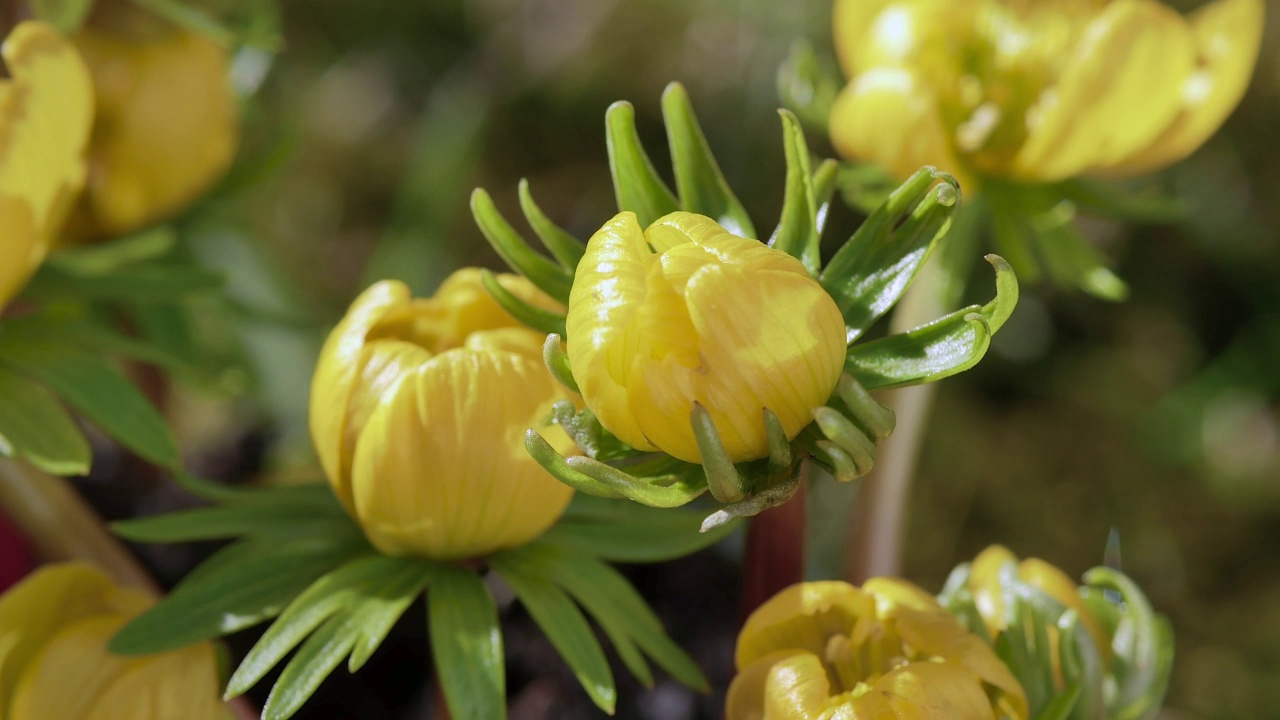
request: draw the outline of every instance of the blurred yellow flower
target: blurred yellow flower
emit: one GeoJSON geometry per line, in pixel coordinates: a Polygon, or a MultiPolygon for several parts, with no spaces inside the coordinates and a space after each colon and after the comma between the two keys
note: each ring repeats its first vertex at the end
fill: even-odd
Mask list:
{"type": "Polygon", "coordinates": [[[662,451],[690,463],[702,460],[690,419],[695,401],[707,409],[733,461],[757,459],[768,455],[763,410],[775,412],[790,439],[813,420],[813,409],[826,403],[842,372],[846,347],[844,322],[836,304],[795,258],[756,241],[732,235],[707,217],[686,212],[671,213],[642,230],[634,213],[623,211],[602,227],[590,240],[573,282],[567,317],[567,354],[583,398],[602,426],[636,449],[662,451]]]}
{"type": "MultiPolygon", "coordinates": [[[[1015,579],[1042,591],[1069,610],[1075,610],[1103,660],[1111,658],[1111,646],[1100,619],[1096,617],[1082,598],[1077,584],[1058,568],[1038,558],[1028,558],[1021,561],[1008,549],[999,545],[992,545],[979,554],[972,563],[968,586],[989,635],[994,643],[999,634],[1007,630],[1010,622],[1007,595],[1011,591],[1005,578],[1015,579]]],[[[1056,643],[1056,628],[1049,628],[1051,640],[1056,643]]]]}
{"type": "Polygon", "coordinates": [[[232,716],[222,701],[215,651],[210,643],[202,643],[160,655],[135,657],[110,655],[106,643],[124,625],[156,602],[145,592],[115,586],[103,573],[84,563],[66,563],[42,568],[0,597],[0,720],[226,720],[232,716]]]}
{"type": "Polygon", "coordinates": [[[45,257],[85,181],[86,169],[84,156],[93,116],[93,90],[88,71],[73,47],[49,26],[38,22],[21,22],[4,41],[2,53],[9,78],[0,80],[0,310],[17,293],[45,257]]]}
{"type": "MultiPolygon", "coordinates": [[[[384,553],[450,559],[471,557],[526,543],[559,519],[573,491],[544,472],[524,449],[524,432],[547,418],[553,403],[565,396],[541,362],[542,336],[521,325],[486,294],[477,269],[469,268],[450,275],[431,299],[412,299],[404,283],[383,280],[364,291],[330,335],[322,350],[311,388],[310,432],[335,493],[375,546],[384,553]]],[[[522,299],[551,309],[556,305],[522,277],[502,275],[500,283],[522,299]]],[[[543,428],[543,434],[560,453],[569,453],[576,447],[560,427],[543,428]]]]}
{"type": "Polygon", "coordinates": [[[1023,720],[1028,716],[1027,700],[1020,685],[990,647],[969,632],[928,594],[903,580],[876,578],[859,587],[834,581],[797,584],[784,590],[751,614],[739,636],[735,656],[738,673],[728,691],[726,714],[728,720],[966,720],[1005,718],[1023,720]]]}
{"type": "Polygon", "coordinates": [[[170,216],[187,206],[224,174],[234,157],[238,133],[238,104],[229,80],[229,50],[201,35],[122,9],[102,20],[98,17],[71,39],[92,71],[97,113],[89,155],[89,180],[68,231],[71,237],[94,239],[125,235],[170,216]]]}
{"type": "Polygon", "coordinates": [[[1186,18],[1156,0],[835,0],[834,25],[837,53],[849,82],[834,104],[830,120],[833,142],[843,156],[876,164],[903,178],[923,165],[934,165],[970,180],[988,177],[1030,182],[1052,182],[1085,174],[1132,175],[1160,169],[1190,154],[1212,135],[1243,97],[1257,58],[1263,26],[1263,0],[1215,0],[1186,18]]]}

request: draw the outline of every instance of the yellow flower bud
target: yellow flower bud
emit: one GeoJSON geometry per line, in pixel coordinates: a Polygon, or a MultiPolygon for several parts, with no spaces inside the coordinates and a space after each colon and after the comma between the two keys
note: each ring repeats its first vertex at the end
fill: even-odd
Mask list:
{"type": "Polygon", "coordinates": [[[1001,718],[1024,720],[1029,715],[1023,688],[989,647],[966,629],[928,594],[906,581],[880,578],[868,581],[862,588],[834,581],[802,583],[784,590],[751,614],[739,636],[735,656],[738,673],[728,690],[726,713],[728,720],[876,720],[888,717],[927,720],[993,720],[1001,718]]]}
{"type": "Polygon", "coordinates": [[[158,655],[137,657],[116,656],[107,651],[107,643],[120,628],[154,604],[154,599],[142,591],[115,586],[101,571],[83,563],[66,563],[42,568],[0,597],[0,720],[191,720],[227,720],[233,716],[222,702],[215,650],[209,642],[158,655]]]}
{"type": "Polygon", "coordinates": [[[97,114],[89,157],[89,180],[67,233],[74,238],[96,239],[127,234],[181,211],[224,174],[234,157],[238,133],[238,105],[229,79],[230,51],[204,36],[123,9],[106,15],[111,24],[98,17],[72,38],[92,72],[97,114]]]}
{"type": "Polygon", "coordinates": [[[73,47],[49,26],[38,22],[22,22],[5,39],[2,52],[9,79],[0,79],[0,270],[0,310],[19,291],[45,257],[86,179],[84,155],[93,118],[93,91],[88,71],[73,47]]]}
{"type": "Polygon", "coordinates": [[[733,461],[755,460],[768,454],[763,412],[767,408],[777,415],[789,439],[813,420],[813,410],[827,401],[839,378],[845,357],[845,325],[836,304],[795,258],[755,241],[732,235],[709,218],[686,212],[671,213],[642,230],[634,213],[624,212],[612,219],[590,239],[573,283],[567,315],[567,354],[585,402],[605,428],[636,449],[662,451],[690,463],[702,460],[690,419],[695,401],[707,409],[733,461]]]}
{"type": "Polygon", "coordinates": [[[830,120],[833,142],[844,156],[878,164],[902,178],[927,163],[966,178],[984,176],[1049,183],[1085,174],[1130,175],[1160,169],[1190,154],[1214,133],[1242,98],[1257,58],[1263,25],[1263,0],[1216,0],[1186,18],[1156,0],[979,0],[973,3],[938,0],[835,0],[834,23],[837,52],[850,82],[834,104],[830,120]]]}
{"type": "MultiPolygon", "coordinates": [[[[431,299],[412,299],[406,285],[395,281],[378,282],[363,293],[330,335],[322,351],[311,388],[310,430],[327,476],[339,499],[378,549],[389,554],[448,559],[472,557],[528,542],[556,522],[571,498],[572,490],[545,473],[523,448],[526,429],[541,424],[564,394],[541,363],[541,336],[521,325],[492,300],[482,287],[479,270],[470,267],[450,276],[431,299]]],[[[498,279],[511,292],[534,304],[555,308],[555,304],[521,277],[505,275],[498,279]]],[[[541,429],[558,452],[569,454],[575,446],[559,426],[541,429]]]]}

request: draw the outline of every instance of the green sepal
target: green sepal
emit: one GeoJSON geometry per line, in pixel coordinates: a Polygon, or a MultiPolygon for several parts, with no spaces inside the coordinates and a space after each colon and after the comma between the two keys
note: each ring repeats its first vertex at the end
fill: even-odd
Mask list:
{"type": "Polygon", "coordinates": [[[517,320],[534,329],[544,333],[564,335],[566,315],[536,307],[516,296],[501,285],[496,275],[488,270],[481,270],[481,282],[493,299],[517,320]]]}
{"type": "Polygon", "coordinates": [[[79,475],[88,473],[91,462],[91,450],[88,442],[75,422],[56,398],[46,390],[18,373],[0,366],[0,437],[0,456],[25,459],[41,470],[57,475],[79,475]]]}
{"type": "Polygon", "coordinates": [[[729,187],[710,149],[685,89],[679,82],[671,82],[663,92],[661,103],[681,209],[710,217],[730,233],[746,238],[756,238],[755,229],[745,209],[729,187]]]}
{"type": "Polygon", "coordinates": [[[948,175],[929,167],[919,171],[900,186],[877,208],[833,257],[823,270],[820,279],[823,286],[832,296],[845,319],[848,342],[852,342],[897,303],[948,228],[952,217],[959,207],[960,195],[958,183],[948,175]]]}
{"type": "Polygon", "coordinates": [[[585,253],[585,244],[550,220],[533,199],[526,179],[522,178],[519,182],[518,189],[519,199],[522,211],[527,221],[542,243],[557,261],[572,275],[585,253]]]}
{"type": "Polygon", "coordinates": [[[698,402],[694,400],[691,412],[691,424],[701,458],[707,486],[714,498],[723,503],[737,502],[744,498],[747,490],[745,481],[732,461],[709,412],[698,402]]]}
{"type": "Polygon", "coordinates": [[[538,541],[595,556],[607,561],[627,563],[653,563],[670,561],[713,545],[734,531],[738,523],[730,523],[711,532],[701,532],[702,513],[690,510],[660,509],[641,506],[631,503],[577,494],[561,520],[538,541]]]}
{"type": "Polygon", "coordinates": [[[817,199],[814,191],[810,157],[802,129],[794,114],[787,110],[778,110],[782,120],[784,153],[787,167],[783,206],[779,223],[769,241],[770,246],[800,259],[810,274],[816,277],[820,269],[817,199]]]}
{"type": "Polygon", "coordinates": [[[562,347],[560,334],[551,333],[547,335],[543,348],[543,357],[544,363],[552,377],[558,381],[562,386],[574,393],[580,394],[580,390],[574,377],[567,355],[562,347]]]}
{"type": "Polygon", "coordinates": [[[996,270],[997,297],[985,306],[971,306],[904,333],[853,346],[847,354],[845,370],[867,389],[902,386],[935,381],[964,371],[974,366],[986,353],[992,336],[1007,320],[1017,303],[1018,293],[1017,279],[1007,263],[1000,256],[988,255],[987,259],[996,270]]]}
{"type": "Polygon", "coordinates": [[[519,552],[501,552],[489,557],[489,564],[509,586],[570,668],[596,706],[612,716],[616,706],[616,690],[611,670],[602,650],[580,609],[563,589],[525,560],[519,552]]]}
{"type": "Polygon", "coordinates": [[[470,204],[474,220],[492,247],[514,271],[524,276],[532,283],[548,295],[563,304],[567,304],[574,274],[545,256],[533,250],[506,220],[497,209],[488,193],[480,188],[473,190],[470,204]]]}
{"type": "Polygon", "coordinates": [[[503,642],[495,602],[481,579],[469,570],[455,567],[442,567],[433,580],[428,597],[427,608],[431,647],[436,669],[451,716],[457,718],[478,718],[500,720],[506,717],[506,698],[503,642]]]}
{"type": "Polygon", "coordinates": [[[1117,570],[1099,566],[1085,573],[1084,582],[1093,593],[1085,599],[1093,606],[1104,591],[1116,591],[1120,596],[1120,602],[1112,604],[1122,609],[1113,638],[1113,652],[1111,672],[1115,678],[1114,692],[1107,700],[1108,720],[1145,720],[1158,712],[1169,684],[1174,653],[1172,632],[1167,620],[1157,615],[1137,584],[1117,570]]]}
{"type": "Polygon", "coordinates": [[[640,142],[636,129],[634,107],[627,101],[618,101],[609,106],[605,116],[607,148],[610,168],[618,210],[635,212],[642,228],[647,227],[659,218],[680,209],[677,199],[660,177],[640,142]]]}
{"type": "Polygon", "coordinates": [[[806,41],[796,41],[790,48],[788,55],[779,68],[776,81],[778,95],[782,105],[795,113],[799,119],[820,135],[826,135],[832,106],[843,84],[843,80],[833,58],[819,55],[812,44],[806,41]]]}
{"type": "Polygon", "coordinates": [[[181,459],[175,440],[164,418],[135,386],[102,357],[66,341],[49,341],[36,338],[6,337],[0,348],[0,364],[17,371],[46,386],[106,433],[146,460],[168,467],[177,466],[181,459]]]}

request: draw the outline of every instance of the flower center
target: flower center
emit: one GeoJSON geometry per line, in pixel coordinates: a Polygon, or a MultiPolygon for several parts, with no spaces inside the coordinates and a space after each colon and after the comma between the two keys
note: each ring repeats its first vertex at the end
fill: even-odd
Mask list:
{"type": "Polygon", "coordinates": [[[910,660],[901,640],[891,626],[878,620],[863,618],[856,625],[851,635],[835,634],[828,638],[823,656],[823,663],[831,684],[832,695],[844,695],[856,697],[866,692],[875,681],[884,674],[905,664],[910,660]]]}

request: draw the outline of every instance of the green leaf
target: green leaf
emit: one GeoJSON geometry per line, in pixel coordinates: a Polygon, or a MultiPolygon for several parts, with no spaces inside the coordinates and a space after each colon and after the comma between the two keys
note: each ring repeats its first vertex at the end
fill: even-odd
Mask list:
{"type": "Polygon", "coordinates": [[[608,714],[613,714],[616,703],[616,692],[611,671],[603,652],[580,609],[562,589],[517,554],[499,553],[490,557],[491,566],[508,584],[573,672],[594,703],[608,714]]]}
{"type": "Polygon", "coordinates": [[[600,624],[617,647],[617,641],[613,640],[615,633],[624,634],[664,669],[682,683],[701,692],[710,692],[710,683],[697,665],[667,634],[660,621],[640,595],[618,571],[594,558],[576,553],[568,554],[536,546],[528,546],[527,551],[547,574],[566,589],[600,624]]]}
{"type": "Polygon", "coordinates": [[[832,57],[819,57],[812,44],[806,41],[800,41],[793,44],[787,57],[779,68],[777,78],[777,91],[782,105],[795,113],[803,122],[822,135],[826,135],[831,108],[837,95],[845,83],[832,57]]]}
{"type": "Polygon", "coordinates": [[[91,449],[86,439],[60,402],[43,388],[19,374],[0,365],[0,446],[0,456],[24,458],[43,471],[57,475],[82,475],[89,471],[91,460],[91,449]]]}
{"type": "Polygon", "coordinates": [[[550,259],[534,251],[520,235],[514,230],[497,209],[488,193],[477,187],[471,195],[471,210],[476,223],[493,248],[513,270],[523,275],[545,293],[563,304],[567,304],[574,275],[550,259]]]}
{"type": "Polygon", "coordinates": [[[364,665],[409,606],[437,575],[439,570],[433,565],[411,561],[402,561],[400,571],[389,579],[351,611],[351,623],[359,632],[359,636],[352,650],[348,665],[349,672],[354,673],[364,665]]]}
{"type": "Polygon", "coordinates": [[[1081,692],[1080,685],[1072,684],[1056,696],[1042,712],[1036,716],[1034,720],[1066,720],[1071,716],[1081,692]]]}
{"type": "Polygon", "coordinates": [[[681,209],[710,217],[731,233],[746,238],[756,238],[755,230],[745,209],[729,187],[713,155],[698,121],[685,88],[679,83],[673,82],[666,87],[661,101],[681,209]]]}
{"type": "Polygon", "coordinates": [[[787,169],[783,208],[779,224],[769,242],[770,246],[788,253],[802,261],[810,274],[816,277],[820,268],[817,208],[809,153],[802,129],[794,114],[786,110],[779,110],[783,125],[783,142],[787,169]]]}
{"type": "Polygon", "coordinates": [[[1107,267],[1107,261],[1103,254],[1086,239],[1075,224],[1073,210],[1066,202],[1057,206],[1054,211],[1034,217],[1030,223],[1046,269],[1056,283],[1070,287],[1077,287],[1100,299],[1116,302],[1126,300],[1129,291],[1126,283],[1107,267]]]}
{"type": "Polygon", "coordinates": [[[848,329],[848,341],[852,342],[896,304],[945,233],[959,205],[959,187],[954,179],[931,168],[925,168],[915,174],[889,196],[838,251],[822,272],[820,280],[840,309],[848,329]]]}
{"type": "Polygon", "coordinates": [[[632,104],[619,100],[609,107],[605,115],[607,145],[610,169],[619,211],[630,211],[636,213],[640,225],[645,228],[661,217],[681,209],[676,198],[661,179],[640,142],[635,125],[635,113],[632,104]]]}
{"type": "Polygon", "coordinates": [[[290,542],[258,541],[235,544],[221,551],[207,562],[213,562],[226,552],[238,562],[219,561],[212,570],[193,573],[155,606],[126,625],[112,640],[109,646],[112,652],[129,655],[140,655],[164,652],[231,633],[278,615],[288,603],[318,578],[338,566],[362,554],[372,552],[367,546],[336,542],[326,538],[309,538],[290,542]]]}
{"type": "Polygon", "coordinates": [[[965,308],[933,322],[904,333],[853,346],[847,354],[845,369],[867,389],[915,384],[935,381],[964,371],[974,366],[986,353],[992,336],[1006,321],[1016,305],[1018,294],[1017,280],[1007,263],[997,256],[988,254],[987,258],[997,270],[997,296],[990,304],[965,308]]]}
{"type": "Polygon", "coordinates": [[[1113,639],[1114,658],[1112,668],[1117,683],[1116,692],[1108,701],[1108,718],[1119,720],[1139,720],[1158,707],[1167,689],[1173,660],[1173,639],[1167,621],[1157,616],[1140,588],[1124,574],[1111,568],[1095,567],[1084,574],[1085,584],[1091,588],[1116,591],[1121,597],[1123,612],[1113,639]]]}
{"type": "Polygon", "coordinates": [[[470,571],[459,568],[443,568],[433,580],[428,597],[428,615],[431,646],[438,676],[452,717],[500,720],[506,716],[504,653],[496,606],[484,583],[470,571]]]}
{"type": "Polygon", "coordinates": [[[1136,189],[1109,182],[1078,178],[1054,186],[1055,193],[1102,216],[1131,223],[1172,223],[1185,221],[1190,215],[1189,209],[1175,197],[1164,193],[1158,188],[1136,189]]]}
{"type": "Polygon", "coordinates": [[[65,298],[83,301],[113,300],[139,302],[162,302],[217,290],[223,286],[223,275],[193,265],[170,263],[151,263],[119,267],[105,273],[87,272],[75,266],[51,261],[43,264],[24,292],[24,296],[40,299],[58,299],[65,298]]]}
{"type": "Polygon", "coordinates": [[[135,4],[156,15],[184,28],[205,36],[219,45],[229,46],[235,43],[236,36],[219,22],[203,11],[186,3],[175,0],[133,0],[135,4]]]}
{"type": "MultiPolygon", "coordinates": [[[[248,653],[227,683],[226,697],[239,696],[250,689],[305,638],[334,615],[348,615],[346,611],[351,605],[361,602],[373,586],[384,583],[398,574],[406,561],[379,555],[356,558],[319,578],[292,601],[248,653]]],[[[271,696],[290,691],[282,676],[271,696]]],[[[347,623],[353,637],[359,635],[353,624],[347,623]]]]}
{"type": "Polygon", "coordinates": [[[5,343],[0,349],[0,362],[46,385],[109,435],[146,460],[169,467],[178,465],[181,459],[176,443],[163,417],[131,383],[105,360],[98,356],[66,343],[23,341],[5,343]]]}
{"type": "Polygon", "coordinates": [[[329,618],[320,629],[310,636],[285,667],[268,698],[263,711],[263,720],[285,720],[297,712],[323,681],[347,656],[355,642],[357,635],[349,623],[349,616],[342,614],[329,618]]]}
{"type": "Polygon", "coordinates": [[[35,18],[51,25],[64,35],[74,34],[79,29],[92,7],[92,0],[32,0],[30,6],[35,18]]]}
{"type": "Polygon", "coordinates": [[[518,190],[521,207],[527,221],[542,243],[561,264],[565,268],[572,273],[585,253],[585,244],[550,220],[532,198],[528,181],[522,178],[519,183],[518,190]]]}
{"type": "Polygon", "coordinates": [[[684,510],[651,508],[624,501],[577,495],[560,522],[542,537],[547,542],[599,557],[613,562],[648,563],[664,562],[691,554],[714,544],[731,534],[738,526],[737,521],[708,532],[700,532],[704,512],[684,510]]]}
{"type": "Polygon", "coordinates": [[[519,298],[502,286],[495,275],[486,269],[481,272],[482,284],[493,299],[515,318],[524,324],[541,332],[561,335],[565,333],[566,315],[538,308],[519,298]]]}
{"type": "Polygon", "coordinates": [[[336,502],[327,507],[318,508],[314,505],[280,505],[268,503],[228,504],[112,523],[112,529],[118,535],[133,542],[152,543],[168,543],[229,538],[244,536],[282,539],[312,536],[338,536],[344,534],[359,537],[360,532],[336,502]]]}

